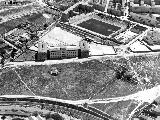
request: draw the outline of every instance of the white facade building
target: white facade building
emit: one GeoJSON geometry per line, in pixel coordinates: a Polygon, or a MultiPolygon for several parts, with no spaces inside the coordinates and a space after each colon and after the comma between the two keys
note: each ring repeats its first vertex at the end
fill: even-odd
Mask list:
{"type": "Polygon", "coordinates": [[[62,45],[58,46],[51,46],[45,42],[44,41],[40,41],[38,44],[38,58],[39,60],[54,59],[61,59],[68,58],[83,57],[81,58],[89,56],[89,46],[87,42],[88,41],[81,40],[78,45],[66,46],[62,45]]]}
{"type": "Polygon", "coordinates": [[[48,47],[47,48],[47,43],[46,43],[42,41],[41,40],[38,44],[38,52],[41,53],[47,53],[48,47]]]}

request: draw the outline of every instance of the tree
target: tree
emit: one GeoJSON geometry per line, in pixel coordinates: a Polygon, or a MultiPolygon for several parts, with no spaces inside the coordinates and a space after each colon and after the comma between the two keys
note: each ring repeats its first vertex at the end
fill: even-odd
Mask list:
{"type": "Polygon", "coordinates": [[[31,114],[36,117],[37,117],[39,113],[37,112],[39,111],[35,111],[31,114]]]}
{"type": "Polygon", "coordinates": [[[7,119],[5,118],[7,117],[3,115],[1,118],[3,120],[7,119]]]}
{"type": "Polygon", "coordinates": [[[67,13],[69,13],[69,17],[73,17],[74,15],[73,11],[72,10],[67,13]]]}
{"type": "Polygon", "coordinates": [[[1,49],[0,52],[0,56],[4,57],[4,56],[6,53],[7,52],[3,49],[1,49]]]}
{"type": "Polygon", "coordinates": [[[49,25],[45,23],[44,25],[44,29],[46,29],[48,26],[49,25]]]}
{"type": "Polygon", "coordinates": [[[18,50],[14,49],[13,49],[10,55],[11,57],[11,61],[13,61],[15,54],[16,56],[16,51],[18,50]]]}
{"type": "Polygon", "coordinates": [[[75,3],[79,2],[79,0],[73,0],[74,4],[75,3]]]}
{"type": "Polygon", "coordinates": [[[64,118],[57,113],[53,113],[55,114],[52,114],[49,116],[55,120],[64,120],[64,118]]]}

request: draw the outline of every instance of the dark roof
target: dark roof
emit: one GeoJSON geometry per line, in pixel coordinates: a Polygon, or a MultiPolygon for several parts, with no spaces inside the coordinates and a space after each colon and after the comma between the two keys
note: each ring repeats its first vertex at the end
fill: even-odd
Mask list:
{"type": "Polygon", "coordinates": [[[157,21],[159,21],[160,23],[160,17],[156,17],[157,21]]]}

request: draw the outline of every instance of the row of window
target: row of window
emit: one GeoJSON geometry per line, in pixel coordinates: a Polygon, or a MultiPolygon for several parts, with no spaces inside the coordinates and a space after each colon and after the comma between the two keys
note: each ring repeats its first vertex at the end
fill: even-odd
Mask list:
{"type": "MultiPolygon", "coordinates": [[[[72,52],[64,54],[65,56],[70,57],[78,56],[78,52],[74,51],[76,52],[72,52]]],[[[62,54],[51,52],[50,55],[50,57],[55,57],[62,56],[62,54]]]]}
{"type": "MultiPolygon", "coordinates": [[[[63,54],[72,55],[77,55],[78,53],[78,51],[65,51],[67,52],[63,52],[63,54]]],[[[50,55],[61,55],[61,52],[51,51],[50,50],[50,55]]]]}

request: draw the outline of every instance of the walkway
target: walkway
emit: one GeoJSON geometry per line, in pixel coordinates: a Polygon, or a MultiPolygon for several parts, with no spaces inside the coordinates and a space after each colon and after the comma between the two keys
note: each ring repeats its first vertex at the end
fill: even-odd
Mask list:
{"type": "Polygon", "coordinates": [[[3,41],[10,46],[16,49],[17,50],[19,49],[13,44],[6,40],[2,38],[0,38],[0,41],[3,41]]]}
{"type": "Polygon", "coordinates": [[[67,13],[72,10],[77,6],[80,4],[83,4],[83,2],[79,2],[70,7],[66,10],[62,13],[68,14],[67,13]]]}

